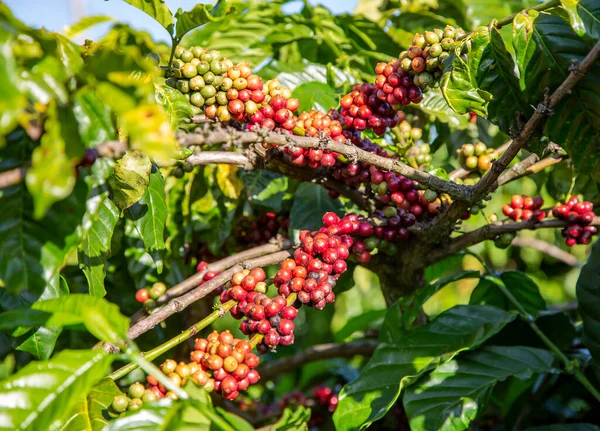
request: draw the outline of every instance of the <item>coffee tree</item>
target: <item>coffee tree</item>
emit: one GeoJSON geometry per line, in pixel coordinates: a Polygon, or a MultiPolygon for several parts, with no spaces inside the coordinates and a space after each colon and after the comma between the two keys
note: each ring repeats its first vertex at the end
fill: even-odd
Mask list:
{"type": "Polygon", "coordinates": [[[600,5],[593,0],[412,2],[360,1],[354,14],[341,16],[307,2],[298,13],[283,13],[283,2],[220,2],[173,13],[162,0],[127,0],[133,13],[147,13],[165,28],[171,43],[157,43],[146,33],[114,21],[104,38],[78,45],[71,40],[90,27],[113,19],[91,16],[57,34],[23,24],[0,2],[0,107],[0,239],[1,339],[0,428],[26,430],[255,429],[594,430],[600,398],[600,248],[592,247],[600,220],[595,214],[600,176],[600,5]]]}

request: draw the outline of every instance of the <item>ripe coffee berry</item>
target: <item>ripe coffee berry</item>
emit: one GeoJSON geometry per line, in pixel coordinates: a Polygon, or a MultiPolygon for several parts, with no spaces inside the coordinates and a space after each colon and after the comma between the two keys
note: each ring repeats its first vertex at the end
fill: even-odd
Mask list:
{"type": "Polygon", "coordinates": [[[561,231],[562,236],[565,237],[565,241],[568,246],[573,246],[576,244],[589,244],[596,233],[597,235],[597,227],[590,224],[594,221],[595,215],[593,211],[594,207],[592,203],[588,201],[581,202],[574,195],[568,199],[566,203],[556,206],[552,211],[553,215],[557,218],[567,222],[568,226],[561,231]]]}
{"type": "Polygon", "coordinates": [[[546,214],[541,208],[544,202],[540,196],[532,197],[521,195],[513,195],[511,199],[511,203],[503,206],[503,214],[515,221],[523,220],[526,221],[532,219],[540,221],[544,219],[546,214]]]}

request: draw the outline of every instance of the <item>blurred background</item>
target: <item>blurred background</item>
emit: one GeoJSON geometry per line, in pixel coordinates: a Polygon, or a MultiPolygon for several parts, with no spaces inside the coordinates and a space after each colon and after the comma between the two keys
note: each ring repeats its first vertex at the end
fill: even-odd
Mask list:
{"type": "MultiPolygon", "coordinates": [[[[156,41],[168,41],[168,36],[164,29],[150,17],[121,0],[26,0],[5,0],[6,4],[10,7],[17,18],[32,26],[43,27],[50,31],[58,32],[75,23],[85,16],[96,15],[104,15],[129,24],[136,29],[148,31],[156,41]]],[[[358,0],[325,0],[317,1],[311,0],[307,3],[324,5],[334,13],[346,13],[354,10],[358,0]]],[[[96,39],[106,33],[112,24],[106,23],[92,28],[78,36],[76,40],[83,42],[84,39],[96,39]]],[[[174,14],[178,9],[189,10],[199,3],[195,0],[166,0],[165,2],[174,14]]],[[[281,7],[285,13],[293,13],[302,9],[303,1],[292,1],[281,7]]],[[[211,3],[206,0],[203,3],[211,3]]]]}

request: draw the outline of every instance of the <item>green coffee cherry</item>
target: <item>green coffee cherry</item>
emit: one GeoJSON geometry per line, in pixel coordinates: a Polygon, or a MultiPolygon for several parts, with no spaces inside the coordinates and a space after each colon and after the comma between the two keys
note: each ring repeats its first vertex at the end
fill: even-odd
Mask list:
{"type": "Polygon", "coordinates": [[[170,77],[165,80],[166,85],[167,85],[173,88],[176,88],[177,84],[177,79],[173,77],[170,77]]]}
{"type": "Polygon", "coordinates": [[[397,209],[393,207],[389,206],[388,206],[383,209],[383,210],[385,217],[388,218],[392,217],[397,215],[397,209]]]}
{"type": "Polygon", "coordinates": [[[454,42],[454,40],[449,38],[445,38],[441,40],[440,45],[443,50],[449,50],[454,42]]]}
{"type": "Polygon", "coordinates": [[[187,161],[186,160],[183,164],[183,168],[184,172],[189,173],[193,171],[194,169],[194,165],[187,161]]]}
{"type": "Polygon", "coordinates": [[[216,75],[212,83],[213,86],[216,87],[220,87],[222,84],[224,80],[224,77],[221,75],[216,75]]]}
{"type": "Polygon", "coordinates": [[[364,240],[365,245],[365,248],[370,251],[371,251],[378,247],[379,242],[378,238],[374,237],[369,237],[364,240]]]}
{"type": "Polygon", "coordinates": [[[203,113],[203,111],[200,107],[193,105],[191,105],[192,110],[192,114],[195,115],[199,115],[203,113]]]}
{"type": "Polygon", "coordinates": [[[474,155],[475,153],[475,147],[471,144],[464,144],[462,147],[462,153],[465,157],[469,157],[474,155]]]}
{"type": "Polygon", "coordinates": [[[137,382],[130,385],[128,393],[129,397],[134,398],[140,398],[144,395],[145,390],[144,386],[141,383],[137,382]]]}
{"type": "Polygon", "coordinates": [[[143,403],[141,399],[139,398],[135,398],[130,401],[128,406],[128,410],[134,411],[138,410],[142,407],[143,403]]]}
{"type": "Polygon", "coordinates": [[[443,37],[445,38],[454,39],[456,35],[456,31],[455,28],[449,25],[447,25],[444,30],[444,32],[443,37]]]}
{"type": "Polygon", "coordinates": [[[186,51],[183,52],[180,57],[183,62],[188,63],[194,58],[194,56],[191,51],[186,50],[186,51]]]}
{"type": "Polygon", "coordinates": [[[429,52],[430,56],[434,57],[436,58],[440,56],[443,51],[443,48],[440,43],[436,43],[430,46],[429,52]]]}
{"type": "Polygon", "coordinates": [[[215,79],[215,74],[209,71],[210,72],[206,72],[203,76],[206,84],[212,84],[215,79]]]}
{"type": "Polygon", "coordinates": [[[152,52],[147,55],[147,58],[150,60],[157,66],[160,64],[160,56],[156,52],[152,52]]]}
{"type": "MultiPolygon", "coordinates": [[[[149,299],[145,301],[143,305],[146,310],[150,311],[156,308],[157,305],[155,300],[151,299],[149,299]]],[[[175,175],[176,177],[178,176],[176,175],[175,175]]],[[[182,177],[177,177],[180,178],[182,177]]]]}
{"type": "Polygon", "coordinates": [[[157,400],[157,396],[156,395],[153,391],[149,390],[146,390],[143,395],[142,397],[142,401],[143,403],[147,403],[152,402],[157,400]]]}
{"type": "Polygon", "coordinates": [[[177,82],[176,88],[182,93],[189,93],[190,91],[189,81],[188,80],[180,79],[177,82]]]}
{"type": "Polygon", "coordinates": [[[196,106],[197,107],[202,108],[205,104],[205,100],[201,93],[199,91],[191,94],[190,100],[191,104],[196,106]]]}
{"type": "Polygon", "coordinates": [[[406,71],[410,71],[412,68],[412,61],[409,57],[405,58],[401,61],[401,68],[406,71]]]}
{"type": "Polygon", "coordinates": [[[440,36],[434,31],[435,32],[426,31],[425,34],[425,39],[427,42],[427,43],[431,45],[439,43],[440,40],[440,36]]]}
{"type": "Polygon", "coordinates": [[[195,46],[191,48],[191,53],[192,51],[193,56],[199,59],[204,51],[204,49],[198,46],[195,46]]]}
{"type": "Polygon", "coordinates": [[[181,70],[184,77],[189,79],[194,77],[197,75],[197,71],[196,67],[192,64],[190,63],[186,63],[181,70]]]}
{"type": "Polygon", "coordinates": [[[201,75],[197,75],[190,79],[189,84],[191,90],[194,91],[198,91],[205,86],[205,83],[203,78],[201,75]]]}
{"type": "Polygon", "coordinates": [[[176,59],[180,59],[182,54],[185,52],[185,48],[181,47],[183,46],[178,45],[175,49],[174,56],[176,59]]]}
{"type": "Polygon", "coordinates": [[[487,150],[487,146],[482,142],[478,142],[475,146],[474,148],[474,152],[476,156],[480,156],[484,154],[487,150]]]}
{"type": "MultiPolygon", "coordinates": [[[[200,90],[200,94],[206,99],[211,98],[216,94],[216,88],[210,85],[206,85],[200,90]]],[[[209,104],[211,103],[205,102],[205,104],[209,104]]]]}
{"type": "Polygon", "coordinates": [[[114,411],[121,413],[127,410],[130,400],[127,396],[123,395],[119,396],[115,396],[112,403],[112,407],[114,411]]]}
{"type": "Polygon", "coordinates": [[[208,62],[204,61],[201,61],[196,65],[198,74],[203,75],[209,71],[210,69],[210,65],[208,62]]]}
{"type": "Polygon", "coordinates": [[[206,99],[205,100],[205,105],[208,106],[215,105],[216,103],[216,97],[214,96],[206,99]]]}

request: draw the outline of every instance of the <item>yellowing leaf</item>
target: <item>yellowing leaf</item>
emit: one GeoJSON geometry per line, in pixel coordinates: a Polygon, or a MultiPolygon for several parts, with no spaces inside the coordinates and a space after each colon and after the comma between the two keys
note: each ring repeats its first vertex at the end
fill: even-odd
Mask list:
{"type": "Polygon", "coordinates": [[[235,199],[239,198],[240,192],[244,186],[242,181],[237,174],[238,168],[230,165],[218,165],[216,175],[217,183],[221,191],[228,198],[235,199]]]}
{"type": "Polygon", "coordinates": [[[124,113],[120,118],[120,122],[123,133],[128,136],[131,148],[148,156],[152,159],[166,161],[176,156],[177,152],[177,144],[168,115],[157,105],[142,105],[142,106],[124,113]]]}
{"type": "Polygon", "coordinates": [[[127,208],[139,201],[144,194],[148,186],[151,168],[151,163],[149,157],[137,153],[128,153],[116,162],[113,174],[109,177],[108,181],[114,196],[114,200],[118,207],[122,210],[127,208]]]}

